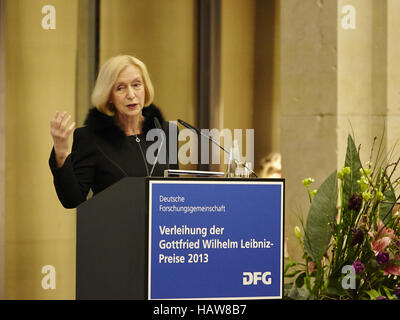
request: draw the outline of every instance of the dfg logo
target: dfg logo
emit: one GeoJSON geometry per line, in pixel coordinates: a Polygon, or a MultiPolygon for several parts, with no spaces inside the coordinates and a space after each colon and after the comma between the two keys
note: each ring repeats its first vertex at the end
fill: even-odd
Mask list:
{"type": "Polygon", "coordinates": [[[271,285],[272,279],[268,276],[271,276],[271,272],[263,272],[265,273],[259,272],[243,272],[243,285],[257,285],[259,281],[263,281],[261,282],[265,285],[271,285]]]}

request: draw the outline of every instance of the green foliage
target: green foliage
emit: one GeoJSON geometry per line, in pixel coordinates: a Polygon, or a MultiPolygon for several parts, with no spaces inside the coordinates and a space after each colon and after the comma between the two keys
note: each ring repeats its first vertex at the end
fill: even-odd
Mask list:
{"type": "Polygon", "coordinates": [[[382,299],[396,300],[400,294],[400,215],[396,215],[394,208],[399,199],[396,195],[395,189],[400,180],[393,177],[400,160],[390,164],[384,164],[381,145],[372,165],[373,147],[370,160],[363,166],[353,138],[349,134],[344,167],[340,171],[331,173],[321,185],[316,193],[310,191],[310,186],[314,179],[308,178],[301,181],[307,190],[310,202],[310,206],[305,224],[303,225],[304,235],[302,236],[299,227],[295,227],[295,234],[303,253],[304,263],[294,261],[290,257],[284,271],[284,276],[292,282],[285,284],[285,298],[290,299],[382,299]],[[347,274],[344,270],[351,270],[347,274]]]}
{"type": "Polygon", "coordinates": [[[345,161],[345,167],[350,167],[350,174],[345,176],[343,183],[343,201],[342,201],[344,205],[348,204],[351,196],[356,193],[360,191],[360,186],[357,182],[361,177],[360,168],[361,170],[361,163],[359,157],[359,155],[354,142],[349,134],[345,161]]]}
{"type": "Polygon", "coordinates": [[[320,261],[324,255],[329,244],[332,233],[332,227],[337,211],[337,173],[335,170],[323,183],[317,192],[313,200],[307,217],[304,244],[305,250],[314,261],[320,261]]]}
{"type": "Polygon", "coordinates": [[[392,211],[394,206],[394,204],[396,201],[396,196],[392,186],[389,182],[389,186],[383,194],[384,195],[385,203],[384,201],[381,205],[380,212],[380,219],[383,223],[387,224],[390,220],[392,211]]]}

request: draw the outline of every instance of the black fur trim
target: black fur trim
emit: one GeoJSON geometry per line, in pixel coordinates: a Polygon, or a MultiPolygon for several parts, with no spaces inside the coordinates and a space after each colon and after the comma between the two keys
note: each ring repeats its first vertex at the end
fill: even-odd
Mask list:
{"type": "MultiPolygon", "coordinates": [[[[119,144],[123,142],[126,136],[123,130],[115,124],[114,117],[105,114],[97,110],[97,108],[91,108],[88,113],[88,114],[84,123],[89,129],[97,135],[107,140],[112,143],[119,144]]],[[[154,105],[152,104],[142,109],[142,114],[145,119],[142,125],[142,132],[145,133],[154,128],[155,128],[154,117],[158,118],[161,124],[163,125],[164,119],[160,110],[154,105]]]]}
{"type": "Polygon", "coordinates": [[[153,104],[150,105],[142,109],[142,115],[143,115],[145,119],[142,125],[142,129],[143,133],[147,133],[150,130],[156,128],[154,121],[154,118],[157,117],[161,125],[163,125],[164,119],[160,109],[153,104]]]}

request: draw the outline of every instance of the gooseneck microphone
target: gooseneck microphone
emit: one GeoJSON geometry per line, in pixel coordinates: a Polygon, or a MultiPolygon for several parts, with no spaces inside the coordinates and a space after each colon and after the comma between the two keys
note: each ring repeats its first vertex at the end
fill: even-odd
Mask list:
{"type": "Polygon", "coordinates": [[[229,154],[229,151],[228,151],[219,144],[209,136],[206,135],[198,129],[189,124],[184,121],[180,119],[177,120],[177,121],[184,126],[189,129],[193,130],[200,135],[201,135],[208,139],[213,143],[223,150],[225,152],[228,154],[229,154]]]}
{"type": "MultiPolygon", "coordinates": [[[[198,129],[184,121],[180,119],[176,120],[182,125],[189,129],[193,130],[198,134],[206,138],[210,141],[216,145],[220,148],[230,156],[230,152],[228,151],[224,148],[221,145],[211,138],[211,136],[207,135],[206,135],[198,129]]],[[[244,164],[243,165],[247,170],[253,174],[258,178],[258,177],[254,171],[250,169],[244,164]]]]}
{"type": "MultiPolygon", "coordinates": [[[[160,146],[157,151],[157,155],[154,163],[153,164],[152,168],[150,172],[150,177],[152,176],[155,166],[158,160],[159,155],[164,142],[164,136],[162,133],[161,138],[161,142],[160,146]]],[[[157,129],[160,129],[163,133],[161,125],[157,117],[154,117],[154,123],[157,129]]]]}

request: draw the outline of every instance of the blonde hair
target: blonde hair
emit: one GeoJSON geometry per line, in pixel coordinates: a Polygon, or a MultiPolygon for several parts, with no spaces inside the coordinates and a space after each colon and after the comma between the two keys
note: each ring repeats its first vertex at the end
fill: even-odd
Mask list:
{"type": "Polygon", "coordinates": [[[115,116],[115,109],[112,103],[109,102],[111,91],[121,71],[122,71],[127,67],[131,65],[137,67],[140,71],[143,79],[145,92],[145,100],[144,105],[145,107],[151,104],[154,98],[154,88],[145,64],[135,57],[128,55],[120,55],[108,59],[101,67],[92,93],[91,100],[92,104],[100,111],[110,116],[115,116]]]}
{"type": "Polygon", "coordinates": [[[271,177],[275,175],[277,175],[281,176],[281,154],[277,152],[273,152],[263,158],[260,162],[260,166],[259,173],[260,178],[266,178],[271,177]]]}

